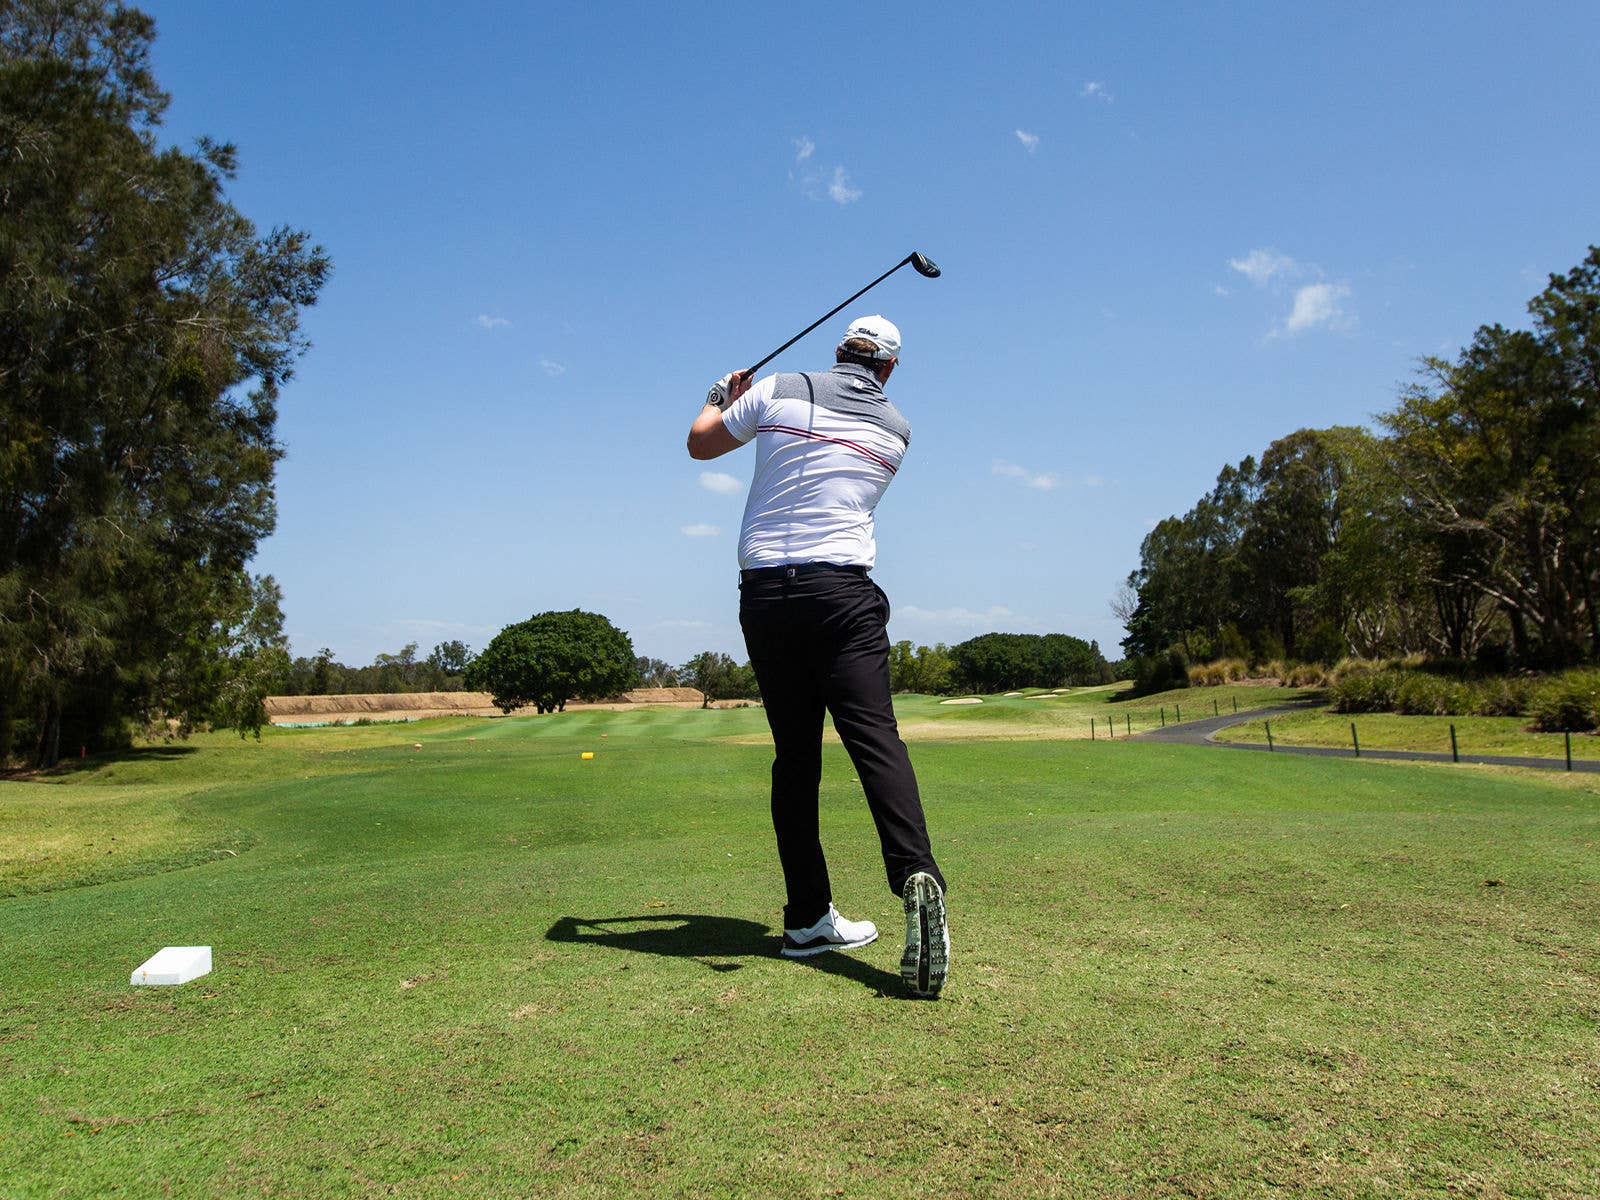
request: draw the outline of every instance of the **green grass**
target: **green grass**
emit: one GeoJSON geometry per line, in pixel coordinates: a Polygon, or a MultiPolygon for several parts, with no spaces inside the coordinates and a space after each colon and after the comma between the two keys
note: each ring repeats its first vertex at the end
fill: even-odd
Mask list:
{"type": "Polygon", "coordinates": [[[944,696],[897,696],[897,708],[908,742],[928,738],[1119,738],[1173,723],[1227,713],[1292,702],[1321,692],[1272,686],[1227,685],[1222,687],[1181,689],[1135,698],[1130,696],[1131,683],[1071,689],[1060,694],[1032,688],[1017,696],[985,694],[982,705],[948,705],[944,696]]]}
{"type": "MultiPolygon", "coordinates": [[[[1384,714],[1343,714],[1309,711],[1271,719],[1272,736],[1275,744],[1350,747],[1353,721],[1362,749],[1409,750],[1450,753],[1450,726],[1455,725],[1459,753],[1564,758],[1565,749],[1563,734],[1530,732],[1527,717],[1436,716],[1384,714]]],[[[1231,727],[1218,735],[1218,740],[1256,744],[1266,743],[1266,730],[1259,720],[1231,727]]],[[[1575,733],[1570,740],[1573,759],[1600,760],[1600,737],[1575,733]]]]}
{"type": "MultiPolygon", "coordinates": [[[[938,1004],[900,998],[896,901],[884,886],[871,825],[842,749],[825,752],[824,827],[840,907],[885,929],[875,946],[798,965],[775,957],[780,887],[767,819],[761,711],[667,710],[269,733],[260,744],[207,735],[173,757],[148,752],[27,784],[0,784],[0,903],[0,1196],[541,1196],[1589,1196],[1600,1178],[1600,789],[1592,778],[1385,765],[1055,737],[921,740],[913,750],[951,895],[954,971],[938,1004]],[[127,972],[162,944],[214,944],[215,974],[180,989],[130,989],[127,972]],[[96,883],[106,829],[130,839],[127,874],[96,883]],[[43,860],[27,848],[47,832],[55,849],[43,860]]],[[[1007,725],[984,704],[928,721],[1007,725]]]]}

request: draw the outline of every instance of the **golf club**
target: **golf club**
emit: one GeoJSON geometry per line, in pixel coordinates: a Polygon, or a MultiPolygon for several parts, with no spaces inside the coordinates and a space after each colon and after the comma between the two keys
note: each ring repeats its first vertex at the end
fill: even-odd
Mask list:
{"type": "Polygon", "coordinates": [[[913,252],[905,258],[802,330],[741,374],[752,377],[757,370],[864,294],[909,263],[920,274],[929,278],[937,278],[940,274],[940,268],[920,252],[913,252]]]}

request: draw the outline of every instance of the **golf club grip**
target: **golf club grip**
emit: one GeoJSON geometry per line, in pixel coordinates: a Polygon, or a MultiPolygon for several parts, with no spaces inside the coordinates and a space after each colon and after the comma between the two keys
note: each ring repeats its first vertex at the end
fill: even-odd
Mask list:
{"type": "Polygon", "coordinates": [[[904,266],[912,262],[914,256],[909,254],[906,258],[840,303],[790,339],[746,370],[744,374],[753,376],[755,372],[861,296],[904,266]]]}

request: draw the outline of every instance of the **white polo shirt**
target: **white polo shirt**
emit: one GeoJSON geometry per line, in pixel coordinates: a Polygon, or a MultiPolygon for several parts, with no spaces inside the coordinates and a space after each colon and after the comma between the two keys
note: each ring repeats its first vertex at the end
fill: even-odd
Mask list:
{"type": "Polygon", "coordinates": [[[885,397],[877,378],[865,367],[841,363],[825,373],[771,375],[759,380],[723,413],[723,425],[740,443],[756,438],[756,465],[741,525],[738,562],[741,569],[810,562],[873,567],[876,554],[873,511],[899,468],[909,444],[911,427],[885,397]]]}

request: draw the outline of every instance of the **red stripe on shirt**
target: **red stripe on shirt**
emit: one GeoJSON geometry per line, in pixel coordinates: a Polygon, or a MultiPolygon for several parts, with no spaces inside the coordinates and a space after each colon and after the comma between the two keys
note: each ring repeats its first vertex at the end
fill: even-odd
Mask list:
{"type": "Polygon", "coordinates": [[[898,473],[896,467],[886,459],[869,449],[857,443],[844,439],[832,437],[801,428],[775,424],[759,425],[757,432],[783,432],[807,439],[820,441],[838,445],[854,451],[883,467],[892,474],[898,473]]]}

